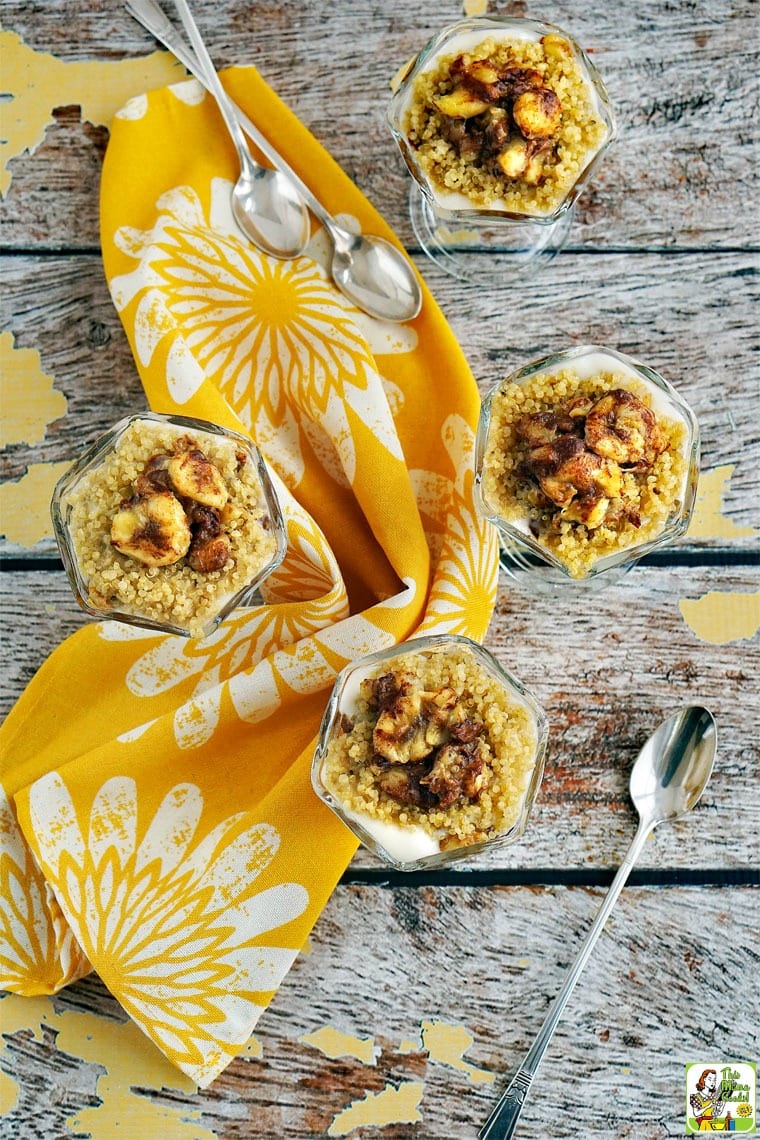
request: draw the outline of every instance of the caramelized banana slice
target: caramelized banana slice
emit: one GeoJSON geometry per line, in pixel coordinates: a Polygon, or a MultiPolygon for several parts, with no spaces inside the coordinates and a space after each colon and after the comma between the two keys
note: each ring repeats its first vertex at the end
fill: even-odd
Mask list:
{"type": "Polygon", "coordinates": [[[209,461],[201,450],[191,449],[172,458],[168,464],[168,474],[176,493],[180,496],[219,510],[224,507],[228,499],[228,492],[222,477],[215,465],[209,461]]]}
{"type": "Polygon", "coordinates": [[[610,498],[588,495],[575,498],[571,504],[561,512],[561,517],[568,521],[581,523],[589,529],[595,529],[605,522],[610,506],[610,498]]]}
{"type": "Polygon", "coordinates": [[[635,394],[623,389],[615,389],[601,397],[588,414],[585,425],[585,437],[587,446],[600,456],[623,465],[648,464],[666,447],[666,440],[656,421],[654,414],[635,394]]]}
{"type": "Polygon", "coordinates": [[[487,110],[490,104],[463,86],[456,88],[448,94],[437,97],[434,101],[436,108],[445,116],[453,118],[469,118],[480,114],[487,110]]]}
{"type": "Polygon", "coordinates": [[[185,513],[178,499],[169,491],[160,491],[144,496],[138,496],[123,504],[112,520],[110,537],[113,545],[123,554],[148,566],[166,566],[176,563],[187,553],[191,540],[191,534],[185,513]]]}
{"type": "Polygon", "coordinates": [[[568,41],[563,37],[557,34],[554,33],[543,36],[541,41],[546,57],[556,59],[571,59],[573,54],[571,47],[568,41]]]}
{"type": "Polygon", "coordinates": [[[525,140],[516,138],[508,143],[497,156],[496,161],[502,172],[508,179],[516,179],[522,176],[528,168],[529,161],[527,144],[525,140]]]}
{"type": "Polygon", "coordinates": [[[527,90],[517,96],[513,102],[512,112],[515,123],[523,136],[529,139],[541,139],[553,137],[559,127],[561,116],[561,103],[555,92],[546,86],[527,90]]]}

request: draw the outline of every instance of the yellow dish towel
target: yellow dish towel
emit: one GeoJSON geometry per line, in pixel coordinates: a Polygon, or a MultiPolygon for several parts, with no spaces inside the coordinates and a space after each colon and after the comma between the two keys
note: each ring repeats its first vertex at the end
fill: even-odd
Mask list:
{"type": "MultiPolygon", "coordinates": [[[[238,233],[229,210],[237,158],[210,97],[193,81],[131,100],[114,121],[102,178],[102,248],[111,293],[128,335],[151,409],[213,420],[253,436],[273,470],[287,520],[289,554],[266,588],[266,605],[235,611],[212,636],[197,642],[111,622],[89,624],[52,653],[14,709],[3,728],[2,985],[21,994],[50,993],[93,968],[155,1045],[202,1087],[207,1085],[244,1046],[356,848],[355,839],[313,795],[308,777],[316,732],[334,676],[350,659],[426,632],[456,632],[482,640],[492,613],[498,567],[495,537],[473,511],[472,455],[479,400],[475,382],[451,331],[426,289],[421,316],[405,326],[380,323],[356,311],[334,288],[326,271],[329,243],[318,227],[303,258],[277,261],[253,249],[238,233]]],[[[346,215],[363,230],[396,239],[359,191],[251,68],[224,73],[227,90],[269,135],[333,213],[346,215]]]]}

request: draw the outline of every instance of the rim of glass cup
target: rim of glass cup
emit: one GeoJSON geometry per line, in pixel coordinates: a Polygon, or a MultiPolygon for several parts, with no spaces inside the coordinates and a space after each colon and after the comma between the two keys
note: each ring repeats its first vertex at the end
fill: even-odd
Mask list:
{"type": "Polygon", "coordinates": [[[520,17],[491,15],[472,17],[449,25],[431,38],[408,64],[390,101],[387,117],[391,131],[409,171],[432,212],[442,223],[462,221],[492,223],[498,219],[542,225],[553,225],[570,210],[584,189],[603,156],[617,136],[617,124],[604,83],[596,67],[573,37],[560,27],[551,23],[520,17]],[[418,163],[414,149],[409,142],[403,125],[408,91],[418,76],[454,36],[482,30],[485,39],[489,29],[503,31],[506,27],[543,34],[558,34],[568,41],[578,64],[584,69],[597,99],[600,114],[607,128],[607,135],[585,166],[561,203],[551,213],[537,215],[498,210],[475,206],[450,209],[441,204],[437,198],[426,173],[418,163]]]}
{"type": "Polygon", "coordinates": [[[547,355],[514,371],[495,384],[482,402],[475,444],[475,475],[474,498],[478,512],[496,527],[508,547],[511,543],[529,552],[542,563],[560,572],[569,583],[583,582],[627,563],[634,563],[645,555],[670,544],[687,530],[692,516],[696,498],[700,456],[700,433],[698,421],[691,407],[670,382],[654,370],[633,357],[606,346],[585,344],[547,355]],[[582,578],[575,578],[564,564],[549,549],[502,517],[488,500],[483,487],[483,471],[490,426],[493,401],[498,392],[508,383],[521,383],[536,375],[570,364],[591,355],[609,357],[654,385],[669,399],[672,408],[685,424],[690,437],[681,505],[666,521],[661,531],[650,539],[634,546],[629,546],[597,560],[582,578]]]}
{"type": "Polygon", "coordinates": [[[282,562],[287,550],[285,523],[280,504],[263,456],[252,440],[233,430],[195,417],[142,411],[121,419],[95,441],[63,474],[54,488],[50,509],[54,532],[63,564],[78,604],[87,613],[102,620],[111,620],[186,637],[208,637],[232,610],[246,603],[262,583],[282,562]],[[66,497],[84,474],[97,468],[114,449],[132,423],[144,421],[169,424],[179,428],[218,436],[239,443],[253,459],[277,544],[274,554],[254,578],[229,597],[203,627],[200,634],[193,634],[185,627],[169,622],[163,622],[113,607],[97,607],[89,601],[88,584],[80,570],[70,538],[69,521],[70,509],[66,503],[66,497]]]}
{"type": "Polygon", "coordinates": [[[314,792],[341,820],[370,852],[397,870],[408,871],[437,868],[472,857],[486,850],[512,845],[523,835],[543,777],[549,729],[547,716],[534,694],[484,647],[466,636],[451,634],[432,634],[415,638],[363,656],[345,666],[337,675],[324,712],[311,765],[311,781],[314,792]],[[414,653],[427,653],[443,649],[456,644],[470,651],[476,659],[503,687],[516,695],[533,716],[536,732],[533,769],[521,803],[519,816],[510,829],[487,840],[465,846],[451,848],[410,860],[401,859],[385,849],[382,844],[322,782],[321,772],[327,749],[342,715],[346,710],[343,699],[349,682],[356,672],[366,674],[385,661],[389,661],[414,653]]]}

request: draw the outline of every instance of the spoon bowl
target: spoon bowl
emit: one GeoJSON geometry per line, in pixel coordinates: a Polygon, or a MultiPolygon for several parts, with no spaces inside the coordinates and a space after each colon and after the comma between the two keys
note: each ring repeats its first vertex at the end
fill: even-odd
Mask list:
{"type": "Polygon", "coordinates": [[[637,832],[563,985],[515,1076],[478,1134],[479,1140],[508,1140],[514,1134],[526,1097],[571,993],[648,836],[658,823],[675,821],[696,806],[712,772],[717,744],[716,723],[708,710],[695,706],[685,708],[664,722],[643,745],[631,772],[630,793],[640,818],[637,832]]]}
{"type": "Polygon", "coordinates": [[[651,820],[651,825],[676,820],[692,809],[699,799],[712,771],[716,749],[716,727],[712,715],[705,709],[697,706],[685,708],[663,723],[647,741],[639,754],[630,776],[630,794],[640,818],[651,820]]]}
{"type": "MultiPolygon", "coordinates": [[[[249,235],[256,244],[277,256],[293,256],[301,251],[308,237],[308,217],[302,243],[297,222],[304,203],[324,226],[333,244],[331,271],[336,286],[353,304],[373,317],[394,322],[406,322],[417,316],[422,306],[422,290],[414,269],[402,250],[377,235],[356,235],[338,223],[264,135],[224,93],[206,51],[204,58],[202,41],[192,38],[195,51],[188,48],[172,23],[155,0],[126,0],[126,8],[159,42],[163,43],[198,81],[218,98],[221,89],[223,107],[229,114],[228,126],[236,139],[238,134],[243,138],[244,150],[241,154],[241,166],[245,167],[247,146],[241,127],[272,164],[285,185],[271,180],[268,205],[262,204],[262,187],[257,186],[256,236],[249,235]],[[282,253],[286,231],[291,235],[292,252],[282,253]],[[262,218],[272,217],[271,229],[265,229],[262,218]]],[[[252,215],[241,209],[237,224],[242,226],[252,215]]],[[[182,0],[176,0],[181,13],[182,0]]]]}
{"type": "Polygon", "coordinates": [[[343,294],[363,311],[376,318],[397,322],[408,320],[417,315],[421,306],[421,289],[411,266],[396,247],[381,237],[374,235],[356,235],[336,225],[335,221],[322,218],[332,238],[334,246],[331,269],[334,281],[343,294]]]}

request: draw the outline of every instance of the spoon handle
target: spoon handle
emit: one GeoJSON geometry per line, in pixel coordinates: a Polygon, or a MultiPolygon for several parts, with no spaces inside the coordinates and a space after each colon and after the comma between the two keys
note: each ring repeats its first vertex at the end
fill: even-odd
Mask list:
{"type": "Polygon", "coordinates": [[[565,983],[555,999],[517,1073],[478,1134],[479,1140],[508,1140],[514,1134],[526,1097],[569,998],[609,915],[621,891],[627,880],[653,824],[642,820],[626,855],[618,870],[602,905],[566,978],[565,983]]]}
{"type": "MultiPolygon", "coordinates": [[[[211,74],[220,83],[213,68],[209,74],[196,53],[184,43],[176,28],[155,0],[126,0],[125,7],[134,18],[175,56],[184,67],[213,95],[211,74]]],[[[319,200],[269,141],[229,96],[223,94],[236,121],[267,159],[285,176],[289,179],[311,211],[329,230],[334,223],[332,217],[319,200]]]]}
{"type": "Polygon", "coordinates": [[[202,67],[204,76],[204,84],[214,97],[218,104],[228,130],[237,148],[241,164],[247,175],[253,178],[260,165],[253,159],[233,106],[217,75],[216,70],[186,0],[174,0],[184,28],[192,44],[196,55],[202,67]]]}

